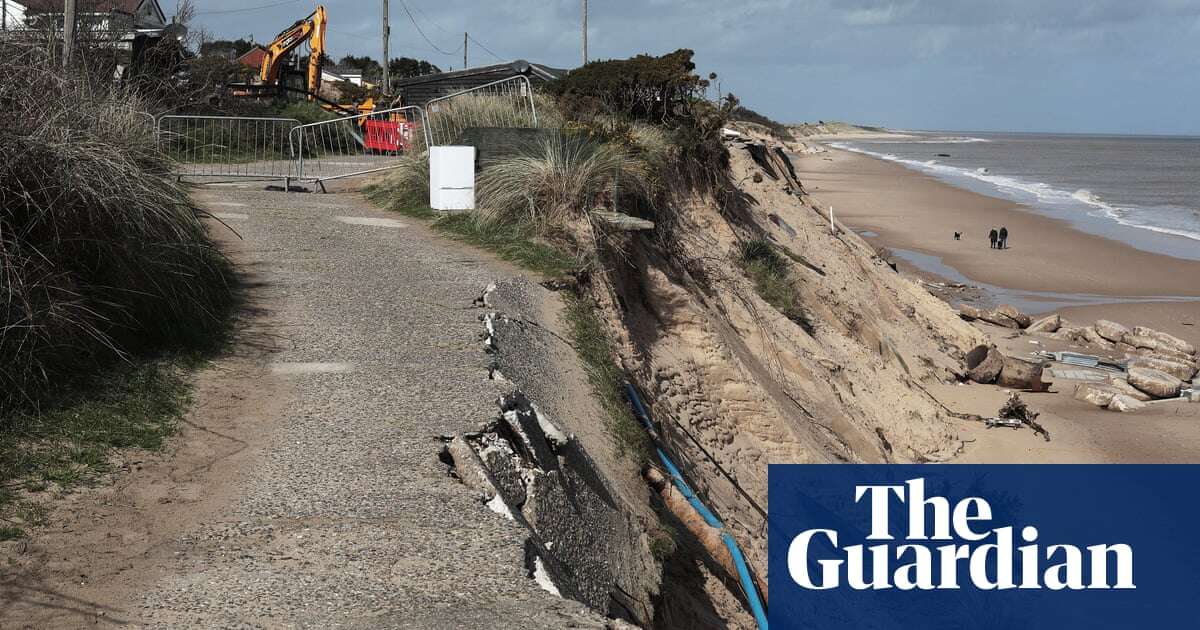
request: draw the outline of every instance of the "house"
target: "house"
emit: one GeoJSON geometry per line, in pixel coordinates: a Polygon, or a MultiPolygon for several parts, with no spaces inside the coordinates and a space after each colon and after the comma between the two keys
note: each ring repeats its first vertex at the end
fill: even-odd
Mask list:
{"type": "MultiPolygon", "coordinates": [[[[160,31],[167,26],[167,18],[157,0],[78,0],[77,5],[77,18],[80,32],[108,33],[110,40],[124,39],[140,31],[155,30],[160,31]]],[[[12,4],[23,5],[27,26],[34,29],[45,28],[51,25],[60,30],[62,26],[64,2],[60,0],[15,0],[12,4]]]]}
{"type": "Polygon", "coordinates": [[[0,0],[0,31],[17,30],[25,29],[26,6],[14,0],[0,0]]]}
{"type": "Polygon", "coordinates": [[[534,84],[545,83],[565,76],[568,71],[531,63],[523,60],[508,63],[491,65],[397,80],[392,83],[392,87],[396,94],[400,96],[404,105],[414,105],[423,106],[431,100],[460,91],[477,87],[493,82],[517,76],[526,76],[534,84]]]}
{"type": "Polygon", "coordinates": [[[237,62],[254,70],[256,74],[260,71],[262,64],[268,53],[266,49],[260,45],[256,45],[241,56],[237,58],[237,62]]]}
{"type": "Polygon", "coordinates": [[[357,86],[364,86],[364,73],[360,69],[348,66],[342,66],[338,65],[322,70],[322,83],[336,83],[342,81],[347,81],[357,86]]]}
{"type": "MultiPolygon", "coordinates": [[[[78,0],[76,7],[76,42],[84,46],[111,51],[115,62],[114,80],[124,79],[129,71],[135,72],[146,50],[161,40],[169,30],[166,16],[157,0],[78,0]]],[[[64,23],[64,0],[10,0],[5,6],[20,5],[24,18],[23,33],[37,37],[44,32],[62,34],[64,23]]]]}

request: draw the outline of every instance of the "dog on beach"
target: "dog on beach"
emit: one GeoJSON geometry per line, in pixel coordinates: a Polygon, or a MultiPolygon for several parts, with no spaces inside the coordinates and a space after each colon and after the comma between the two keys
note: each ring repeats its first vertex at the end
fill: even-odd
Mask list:
{"type": "Polygon", "coordinates": [[[960,232],[954,232],[954,240],[959,241],[961,240],[962,233],[960,232]]]}

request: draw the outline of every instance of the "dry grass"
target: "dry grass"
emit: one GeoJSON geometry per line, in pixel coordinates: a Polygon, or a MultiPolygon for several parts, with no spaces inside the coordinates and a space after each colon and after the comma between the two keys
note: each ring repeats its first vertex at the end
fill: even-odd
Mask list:
{"type": "Polygon", "coordinates": [[[222,326],[231,293],[227,265],[212,243],[187,195],[168,175],[168,166],[157,151],[152,127],[137,96],[114,89],[107,81],[92,82],[79,75],[65,74],[37,51],[7,47],[0,50],[0,102],[5,113],[0,119],[0,425],[13,409],[35,409],[74,380],[118,357],[195,346],[211,340],[222,326]]]}
{"type": "Polygon", "coordinates": [[[503,95],[480,93],[460,96],[427,108],[430,131],[435,144],[449,144],[457,140],[467,128],[558,128],[562,126],[562,121],[552,100],[536,92],[533,99],[536,115],[529,108],[528,99],[509,94],[503,95]]]}
{"type": "Polygon", "coordinates": [[[370,199],[388,210],[409,214],[417,210],[429,210],[430,196],[430,169],[428,152],[413,151],[398,157],[398,167],[388,172],[366,188],[365,193],[370,199]]]}
{"type": "Polygon", "coordinates": [[[649,171],[645,163],[617,144],[594,141],[581,136],[556,134],[528,148],[524,154],[497,160],[482,173],[477,184],[479,214],[486,221],[497,223],[525,223],[542,228],[557,226],[582,217],[595,208],[613,209],[623,197],[645,198],[650,188],[649,171]]]}

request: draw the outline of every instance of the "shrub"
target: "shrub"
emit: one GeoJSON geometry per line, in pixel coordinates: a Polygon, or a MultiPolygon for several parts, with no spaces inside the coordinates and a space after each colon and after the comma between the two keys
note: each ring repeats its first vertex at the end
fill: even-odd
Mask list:
{"type": "Polygon", "coordinates": [[[786,126],[770,118],[751,109],[739,105],[733,108],[730,113],[731,120],[748,122],[764,126],[769,130],[772,136],[778,139],[790,141],[795,139],[786,126]]]}
{"type": "Polygon", "coordinates": [[[585,120],[607,114],[664,124],[688,118],[688,110],[695,101],[700,100],[708,83],[694,73],[693,50],[682,49],[659,57],[643,54],[629,59],[591,62],[573,71],[563,78],[548,84],[547,89],[558,98],[565,115],[570,119],[585,120]]]}
{"type": "Polygon", "coordinates": [[[663,169],[663,177],[681,186],[710,191],[726,188],[729,157],[721,137],[721,129],[727,121],[729,110],[736,105],[736,99],[731,98],[723,104],[714,104],[703,97],[709,83],[696,74],[692,50],[682,49],[663,56],[640,55],[631,59],[592,62],[549,84],[546,90],[557,96],[563,116],[588,128],[606,127],[618,128],[620,121],[656,125],[667,134],[674,148],[663,169]]]}
{"type": "Polygon", "coordinates": [[[764,240],[759,239],[742,242],[739,248],[739,262],[749,278],[753,281],[757,292],[763,300],[770,304],[810,334],[815,332],[810,318],[805,310],[794,287],[790,264],[774,245],[764,240]]]}
{"type": "Polygon", "coordinates": [[[478,203],[482,217],[494,222],[527,223],[544,228],[559,225],[571,218],[581,216],[592,209],[610,204],[619,205],[621,198],[644,198],[648,190],[647,170],[642,162],[616,144],[597,142],[577,135],[555,134],[535,145],[528,147],[524,155],[500,159],[491,164],[481,175],[478,182],[478,203]]]}
{"type": "Polygon", "coordinates": [[[302,124],[308,124],[337,119],[339,116],[322,108],[317,104],[304,100],[285,103],[274,116],[282,118],[293,119],[298,121],[302,124]]]}
{"type": "Polygon", "coordinates": [[[119,356],[206,343],[220,330],[231,295],[227,263],[214,247],[186,193],[168,176],[168,166],[157,152],[152,127],[137,97],[114,89],[107,80],[93,84],[62,72],[36,51],[8,47],[0,52],[0,100],[6,112],[0,123],[0,295],[0,417],[19,406],[35,405],[72,380],[119,356]]]}

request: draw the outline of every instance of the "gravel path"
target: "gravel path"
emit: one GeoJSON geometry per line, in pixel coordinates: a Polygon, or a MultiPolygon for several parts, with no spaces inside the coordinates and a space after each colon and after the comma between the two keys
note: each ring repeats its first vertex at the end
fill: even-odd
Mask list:
{"type": "Polygon", "coordinates": [[[480,346],[481,311],[471,305],[489,283],[514,272],[484,256],[438,238],[419,223],[377,210],[353,194],[282,194],[250,189],[209,187],[195,193],[199,202],[242,235],[233,258],[267,282],[256,289],[272,296],[267,305],[280,336],[279,350],[269,357],[273,374],[292,382],[294,392],[261,453],[240,480],[229,512],[199,524],[178,542],[165,575],[146,591],[140,612],[148,627],[478,628],[605,627],[607,622],[576,603],[544,592],[524,571],[524,529],[492,512],[449,476],[436,456],[439,436],[472,429],[496,414],[497,387],[487,379],[487,358],[480,346]]]}

